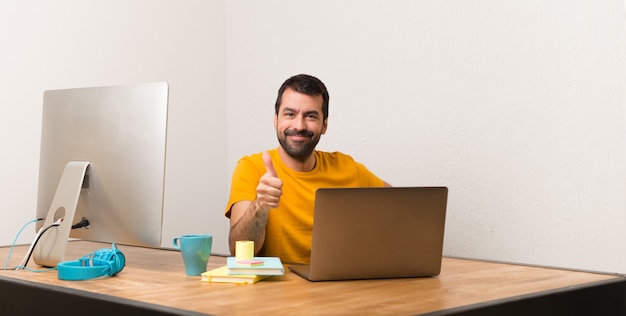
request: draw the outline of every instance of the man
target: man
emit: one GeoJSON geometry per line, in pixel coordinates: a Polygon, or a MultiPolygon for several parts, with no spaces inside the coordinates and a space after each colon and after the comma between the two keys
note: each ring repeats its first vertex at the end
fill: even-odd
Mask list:
{"type": "Polygon", "coordinates": [[[320,139],[327,129],[329,96],[326,87],[320,80],[313,76],[301,74],[287,79],[280,87],[275,105],[274,126],[280,146],[276,149],[243,157],[239,161],[233,173],[230,195],[225,215],[230,218],[230,228],[229,241],[230,251],[234,255],[236,240],[254,240],[256,256],[279,256],[283,262],[294,263],[309,263],[310,257],[315,189],[322,187],[380,187],[389,185],[349,156],[338,152],[323,152],[314,150],[320,139]]]}

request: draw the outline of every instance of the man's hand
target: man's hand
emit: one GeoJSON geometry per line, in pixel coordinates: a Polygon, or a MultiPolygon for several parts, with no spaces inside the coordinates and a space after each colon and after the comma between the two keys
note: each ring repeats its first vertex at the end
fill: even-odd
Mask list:
{"type": "Polygon", "coordinates": [[[256,189],[257,193],[256,202],[261,209],[267,210],[278,207],[282,193],[282,180],[278,177],[270,156],[268,152],[263,152],[262,156],[266,169],[266,173],[262,176],[256,189]]]}

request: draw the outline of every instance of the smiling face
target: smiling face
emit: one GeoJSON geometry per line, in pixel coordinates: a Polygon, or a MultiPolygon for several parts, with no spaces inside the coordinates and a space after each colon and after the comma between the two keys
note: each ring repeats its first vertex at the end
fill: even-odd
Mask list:
{"type": "Polygon", "coordinates": [[[276,130],[278,140],[285,153],[291,158],[303,163],[312,158],[313,152],[321,137],[326,131],[327,125],[327,121],[324,117],[322,110],[323,99],[321,95],[317,95],[313,96],[297,92],[290,88],[286,88],[282,95],[280,106],[277,113],[274,118],[274,126],[276,130]]]}

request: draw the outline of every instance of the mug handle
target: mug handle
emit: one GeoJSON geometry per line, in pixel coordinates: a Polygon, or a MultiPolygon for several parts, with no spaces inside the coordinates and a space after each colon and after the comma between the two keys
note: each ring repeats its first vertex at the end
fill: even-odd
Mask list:
{"type": "Polygon", "coordinates": [[[175,237],[173,240],[173,244],[174,248],[180,250],[180,248],[178,244],[179,237],[175,237]]]}

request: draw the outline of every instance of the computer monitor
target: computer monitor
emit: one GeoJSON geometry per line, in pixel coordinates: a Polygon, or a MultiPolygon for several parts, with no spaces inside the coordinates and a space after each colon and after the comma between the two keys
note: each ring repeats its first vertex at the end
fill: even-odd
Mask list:
{"type": "Polygon", "coordinates": [[[38,222],[37,229],[39,236],[32,253],[34,261],[39,265],[53,267],[62,261],[69,238],[148,247],[160,247],[163,211],[168,107],[168,84],[163,82],[126,85],[52,90],[44,91],[43,103],[38,195],[36,216],[46,220],[38,222]],[[87,228],[70,228],[84,219],[90,223],[87,228]],[[61,224],[41,233],[45,228],[62,218],[61,224]]]}

